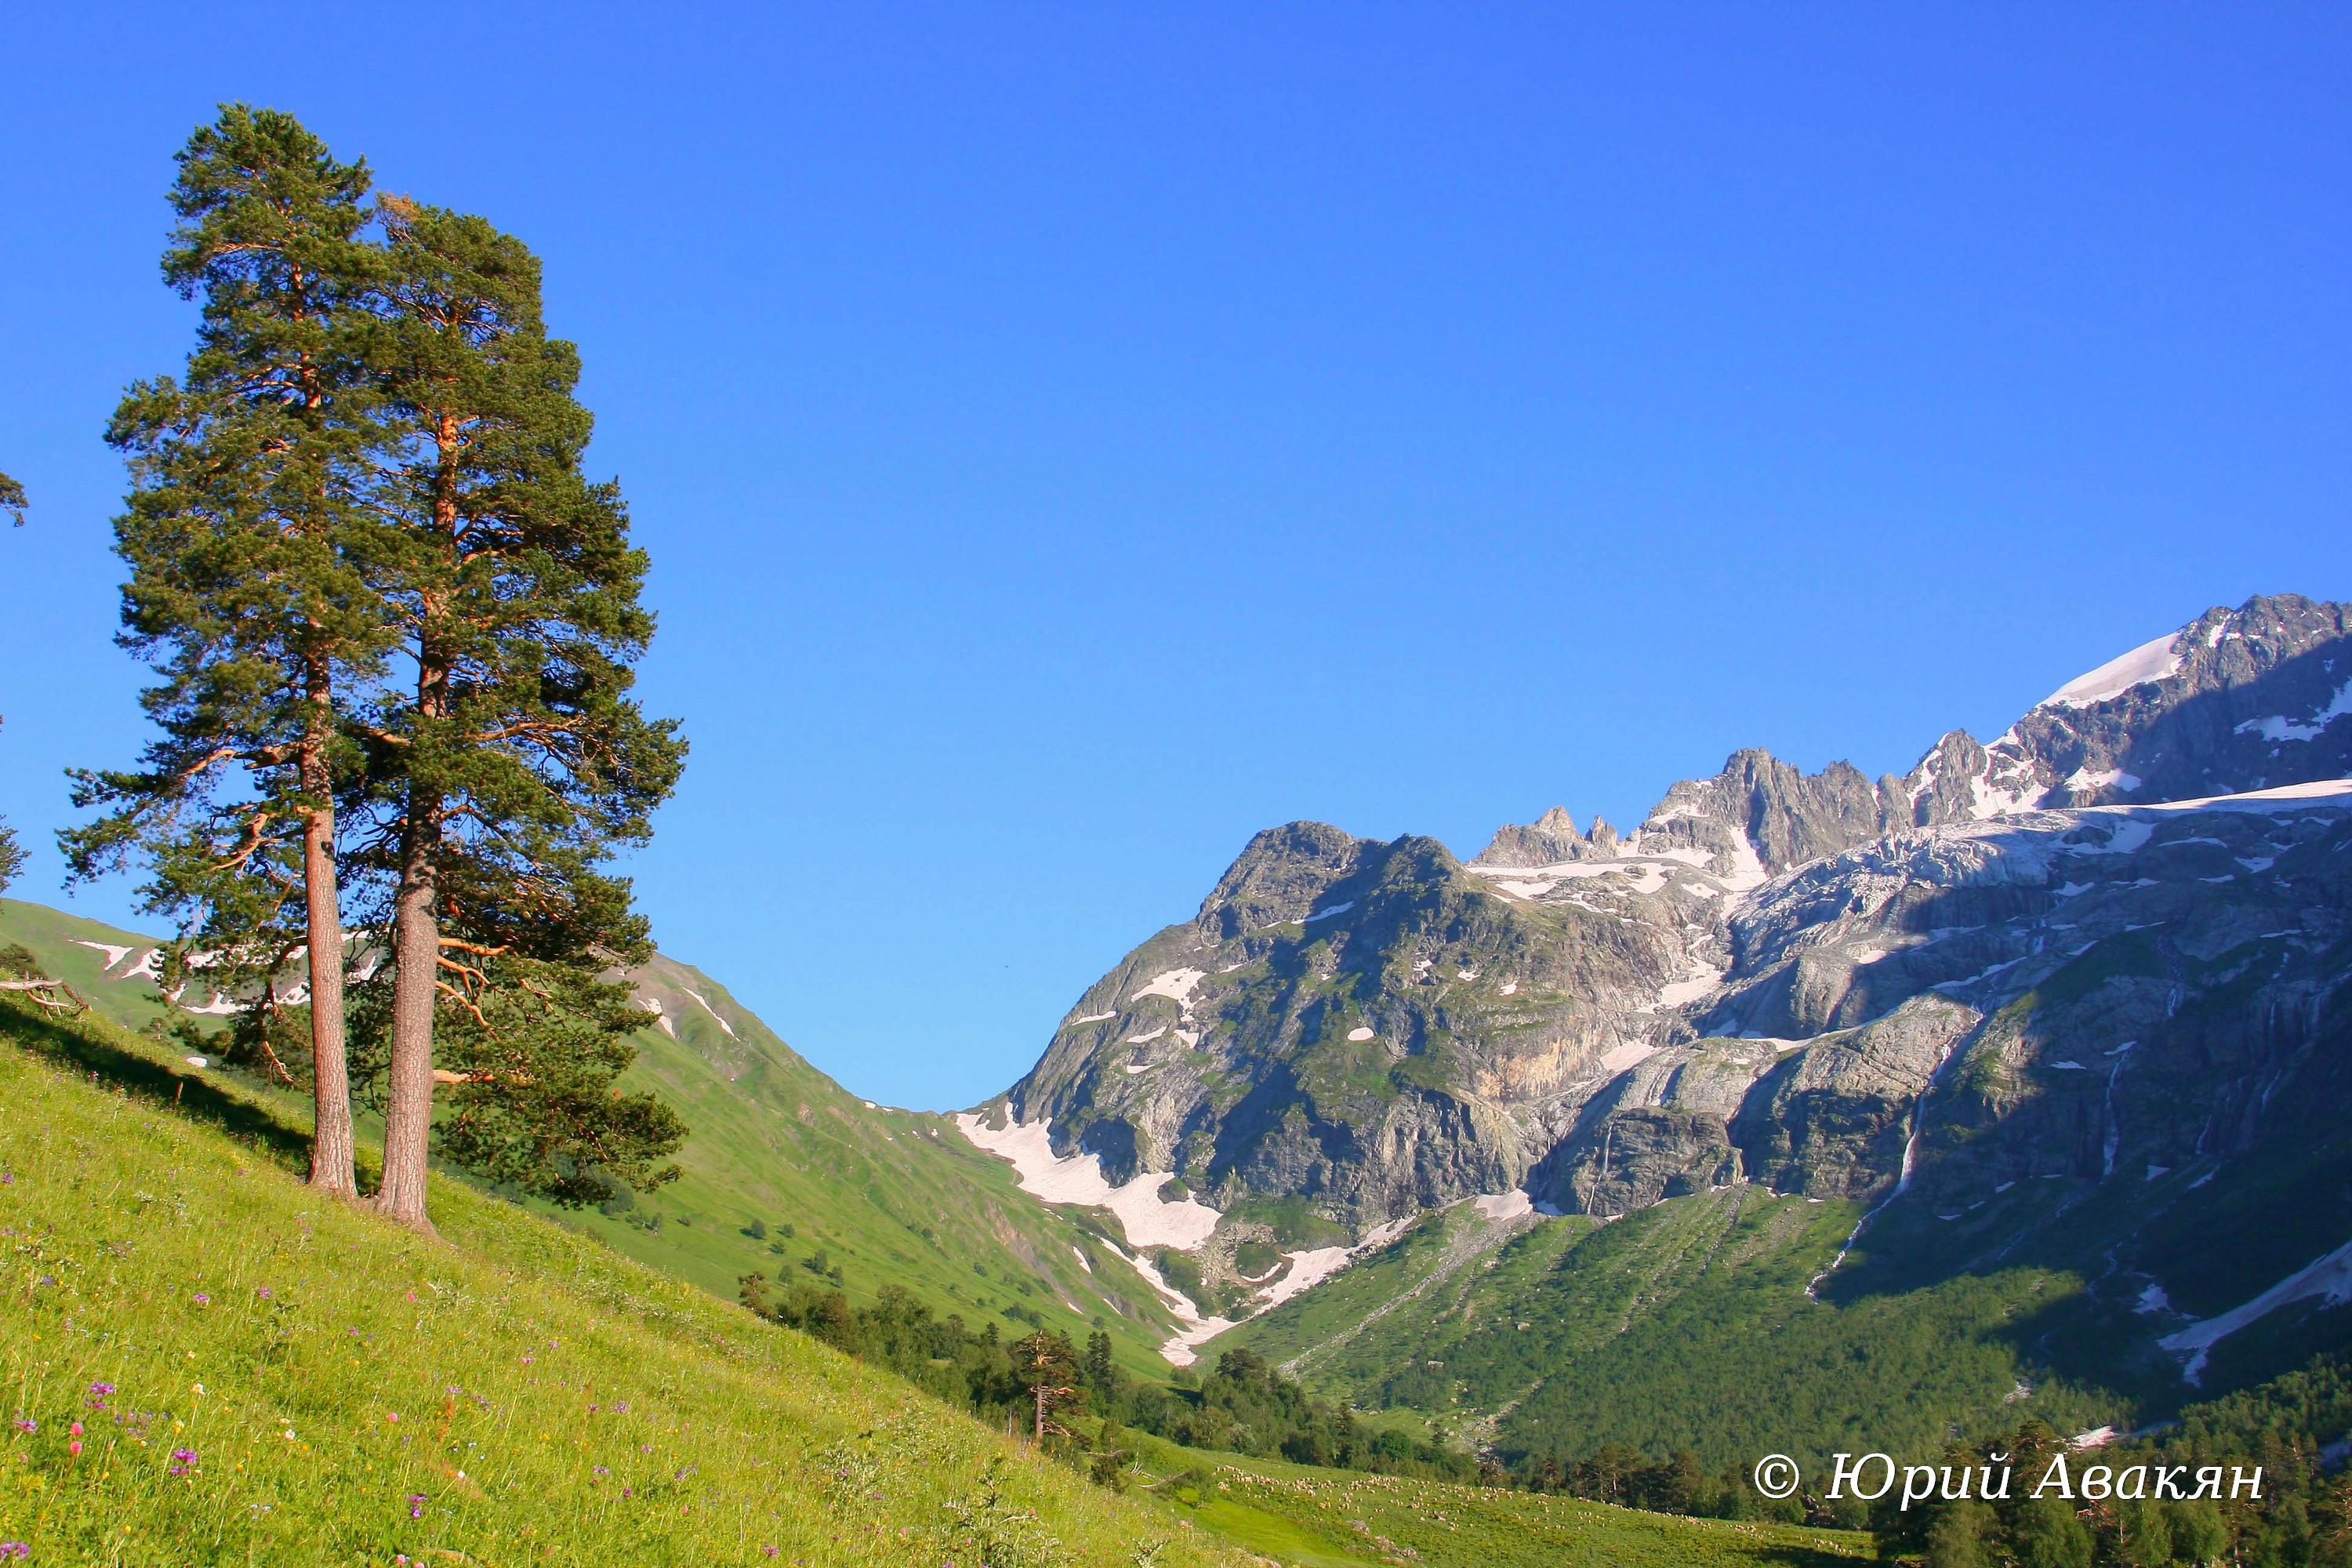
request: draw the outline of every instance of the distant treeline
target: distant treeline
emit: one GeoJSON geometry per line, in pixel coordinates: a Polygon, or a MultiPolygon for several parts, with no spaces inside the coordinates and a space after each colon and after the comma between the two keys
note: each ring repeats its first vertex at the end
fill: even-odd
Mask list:
{"type": "MultiPolygon", "coordinates": [[[[1681,1449],[1659,1458],[1628,1445],[1612,1442],[1581,1458],[1523,1461],[1507,1471],[1508,1483],[1533,1491],[1559,1493],[1645,1510],[1694,1517],[1738,1520],[1768,1519],[1806,1522],[1806,1510],[1798,1503],[1778,1504],[1756,1495],[1736,1464],[1711,1474],[1691,1450],[1681,1449]]],[[[1863,1510],[1857,1506],[1845,1520],[1816,1519],[1813,1522],[1861,1525],[1863,1510]]]]}
{"type": "Polygon", "coordinates": [[[2269,1384],[2188,1408],[2165,1430],[2095,1447],[2076,1448],[2045,1423],[2032,1419],[1979,1441],[1950,1444],[1937,1453],[1904,1456],[1899,1463],[1936,1466],[1939,1495],[1902,1507],[1900,1487],[1874,1502],[1826,1497],[1827,1476],[1808,1476],[1805,1489],[1782,1501],[1760,1498],[1734,1466],[1711,1476],[1687,1450],[1662,1458],[1620,1444],[1604,1445],[1589,1455],[1523,1460],[1512,1469],[1513,1484],[1659,1511],[1732,1518],[1759,1518],[1872,1530],[1884,1560],[1947,1568],[2159,1568],[2166,1564],[2230,1563],[2235,1568],[2352,1568],[2352,1471],[2346,1470],[2347,1432],[2352,1432],[2352,1356],[2326,1355],[2269,1384]],[[2067,1462],[2072,1496],[2033,1492],[2060,1457],[2067,1462]],[[1967,1497],[1944,1497],[1946,1471],[1957,1491],[1962,1471],[1979,1479],[1967,1497]],[[2260,1496],[2235,1495],[2237,1478],[2261,1470],[2260,1496]],[[1980,1478],[2006,1470],[2011,1478],[1997,1496],[1986,1497],[1980,1478]],[[2094,1466],[2106,1478],[2087,1483],[2094,1466]]]}
{"type": "MultiPolygon", "coordinates": [[[[1097,1330],[1081,1349],[1066,1335],[1040,1330],[1018,1341],[1004,1341],[993,1321],[973,1331],[958,1313],[940,1318],[900,1286],[884,1285],[873,1305],[856,1308],[840,1289],[798,1280],[780,1287],[762,1274],[748,1274],[740,1280],[743,1303],[764,1317],[805,1331],[845,1352],[887,1367],[944,1401],[1053,1436],[1068,1432],[1059,1418],[1078,1413],[1099,1418],[1115,1428],[1132,1428],[1188,1447],[1384,1474],[1465,1482],[1481,1479],[1480,1465],[1468,1457],[1393,1430],[1381,1429],[1312,1394],[1246,1350],[1229,1351],[1192,1387],[1135,1379],[1114,1363],[1109,1335],[1097,1330]]],[[[1117,1465],[1097,1467],[1107,1480],[1117,1465]]]]}

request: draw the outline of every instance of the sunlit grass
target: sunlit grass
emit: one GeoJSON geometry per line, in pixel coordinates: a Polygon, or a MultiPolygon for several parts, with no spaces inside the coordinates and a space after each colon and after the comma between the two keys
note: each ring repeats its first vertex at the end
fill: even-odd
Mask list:
{"type": "Polygon", "coordinates": [[[1855,1537],[1678,1520],[1517,1493],[1366,1477],[1190,1451],[1130,1433],[1145,1483],[1118,1497],[901,1383],[614,1254],[596,1241],[453,1182],[436,1184],[436,1241],[307,1192],[285,1107],[95,1019],[58,1025],[0,1001],[0,1543],[25,1542],[35,1564],[539,1563],[1057,1565],[1416,1563],[1426,1568],[1643,1568],[1823,1562],[1866,1550],[1855,1537]]]}
{"type": "Polygon", "coordinates": [[[1201,1452],[1139,1436],[1132,1437],[1141,1468],[1160,1478],[1160,1490],[1192,1508],[1202,1525],[1287,1563],[1307,1565],[1391,1563],[1444,1568],[1744,1568],[1754,1563],[1823,1568],[1875,1558],[1870,1537],[1850,1532],[1774,1524],[1686,1519],[1523,1491],[1346,1472],[1201,1452]]]}
{"type": "Polygon", "coordinates": [[[136,1097],[28,1054],[23,1046],[118,1047],[97,1024],[63,1027],[0,1017],[0,1542],[26,1542],[33,1563],[971,1563],[993,1530],[1037,1562],[1125,1563],[1158,1542],[1165,1563],[1232,1561],[1155,1499],[1114,1497],[892,1379],[611,1254],[596,1243],[450,1183],[433,1193],[442,1241],[414,1237],[302,1188],[282,1140],[228,1134],[218,1089],[171,1109],[156,1079],[136,1097]]]}

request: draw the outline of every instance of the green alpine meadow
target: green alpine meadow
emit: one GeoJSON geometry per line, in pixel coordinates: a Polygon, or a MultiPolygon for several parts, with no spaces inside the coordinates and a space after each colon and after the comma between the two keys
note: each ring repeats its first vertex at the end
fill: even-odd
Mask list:
{"type": "Polygon", "coordinates": [[[51,1561],[136,1563],[647,1561],[836,1563],[985,1562],[1030,1568],[1082,1563],[1374,1563],[1398,1560],[1400,1542],[1430,1563],[1721,1563],[1843,1561],[1867,1552],[1863,1539],[1833,1531],[1705,1524],[1482,1488],[1256,1461],[1146,1438],[1121,1447],[1112,1486],[1067,1459],[1102,1434],[1087,1419],[1051,1450],[807,1334],[765,1322],[692,1280],[688,1258],[634,1262],[589,1231],[436,1176],[435,1239],[310,1189],[300,1101],[186,1061],[94,1014],[59,1021],[21,1003],[0,1002],[0,1221],[13,1321],[0,1369],[9,1416],[0,1536],[51,1561]]]}
{"type": "Polygon", "coordinates": [[[2347,553],[2352,25],[2325,7],[1531,10],[876,6],[257,8],[47,10],[12,20],[0,195],[0,1568],[2352,1568],[2352,553],[2347,553]]]}

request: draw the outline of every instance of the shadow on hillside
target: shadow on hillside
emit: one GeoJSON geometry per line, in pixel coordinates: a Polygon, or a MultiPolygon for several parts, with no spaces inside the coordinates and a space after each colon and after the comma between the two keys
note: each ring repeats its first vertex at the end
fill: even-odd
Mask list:
{"type": "Polygon", "coordinates": [[[297,1172],[308,1170],[309,1139],[261,1108],[228,1093],[193,1071],[185,1071],[108,1041],[76,1022],[44,1016],[11,999],[0,1005],[0,1035],[48,1062],[88,1078],[91,1082],[213,1126],[297,1172]]]}

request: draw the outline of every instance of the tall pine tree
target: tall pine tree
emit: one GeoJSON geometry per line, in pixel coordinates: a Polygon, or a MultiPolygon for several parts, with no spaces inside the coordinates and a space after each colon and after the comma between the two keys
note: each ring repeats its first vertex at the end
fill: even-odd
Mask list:
{"type": "Polygon", "coordinates": [[[619,490],[582,472],[592,417],[575,398],[577,351],[545,332],[538,258],[483,219],[386,198],[389,269],[372,353],[395,432],[380,505],[397,521],[398,545],[373,580],[398,610],[413,685],[388,693],[365,727],[372,755],[362,840],[388,906],[394,957],[383,1024],[389,1039],[382,1213],[428,1229],[425,1181],[436,1076],[455,1082],[440,1143],[449,1157],[566,1203],[593,1201],[616,1179],[650,1184],[685,1130],[665,1105],[611,1087],[632,1056],[625,1035],[643,1018],[608,973],[650,953],[646,922],[630,911],[627,884],[601,869],[613,850],[649,837],[649,814],[675,787],[685,752],[671,722],[647,720],[628,692],[655,625],[638,599],[646,560],[631,543],[619,490]],[[436,1068],[436,1031],[454,1065],[436,1068]]]}
{"type": "Polygon", "coordinates": [[[21,483],[5,473],[0,473],[0,511],[9,511],[17,526],[22,526],[28,502],[21,483]]]}
{"type": "Polygon", "coordinates": [[[370,379],[357,355],[383,249],[367,242],[369,175],[363,163],[342,163],[289,114],[232,104],[189,140],[170,199],[179,220],[163,263],[166,280],[202,306],[197,342],[182,382],[163,378],[130,389],[108,434],[130,465],[134,487],[116,528],[117,550],[128,565],[120,641],[162,670],[142,702],[161,732],[134,771],[77,773],[77,805],[104,808],[100,819],[59,836],[77,878],[145,862],[147,908],[180,918],[189,934],[213,948],[211,976],[264,1013],[287,1005],[278,971],[304,951],[316,1125],[310,1181],[333,1194],[355,1194],[343,1017],[344,942],[335,854],[339,699],[378,676],[392,632],[361,571],[382,531],[367,503],[377,437],[370,379]]]}

